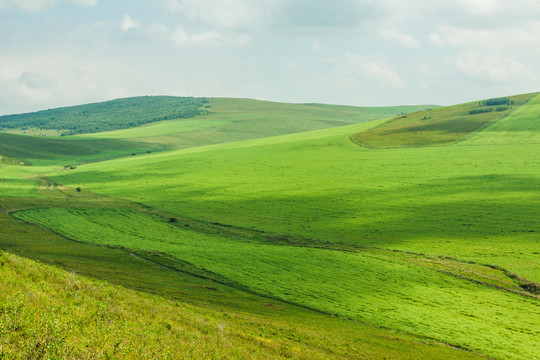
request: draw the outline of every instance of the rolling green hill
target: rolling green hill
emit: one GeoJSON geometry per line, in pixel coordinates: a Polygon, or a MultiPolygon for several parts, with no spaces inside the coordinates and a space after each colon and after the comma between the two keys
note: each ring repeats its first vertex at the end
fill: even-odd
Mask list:
{"type": "Polygon", "coordinates": [[[314,104],[289,104],[245,99],[211,98],[205,108],[208,113],[189,120],[181,120],[165,121],[147,126],[120,131],[83,135],[84,138],[110,138],[135,139],[142,141],[167,145],[171,149],[183,148],[267,137],[327,128],[374,120],[388,117],[400,113],[417,111],[435,107],[430,106],[355,107],[349,106],[314,104]]]}
{"type": "Polygon", "coordinates": [[[476,359],[481,357],[473,353],[453,348],[429,339],[378,328],[323,314],[272,299],[251,294],[200,276],[174,270],[153,260],[158,254],[130,249],[103,247],[72,241],[38,226],[17,220],[9,213],[27,208],[94,206],[148,211],[148,209],[129,202],[63,187],[40,178],[32,198],[22,195],[0,198],[0,245],[2,249],[55,265],[51,267],[0,251],[0,355],[10,359],[49,358],[178,358],[179,354],[188,359],[272,359],[276,358],[311,359],[476,359]],[[92,281],[82,275],[99,279],[92,281]],[[68,270],[58,270],[58,265],[68,270]]]}
{"type": "Polygon", "coordinates": [[[476,359],[480,357],[473,354],[436,344],[423,344],[411,337],[400,337],[382,330],[336,321],[341,327],[354,332],[350,335],[334,331],[325,325],[323,316],[307,313],[293,326],[285,314],[271,321],[265,317],[196,306],[130,290],[98,281],[93,281],[76,274],[34,262],[0,251],[0,282],[2,289],[0,296],[0,356],[10,359],[67,358],[87,359],[107,358],[111,359],[144,358],[176,359],[180,356],[187,359],[278,359],[282,358],[305,359],[351,358],[374,359],[390,356],[394,359],[476,359]],[[310,321],[323,321],[316,329],[310,321]]]}
{"type": "Polygon", "coordinates": [[[46,138],[0,133],[0,156],[19,160],[14,163],[25,164],[65,164],[63,165],[92,161],[96,161],[125,156],[135,153],[145,153],[149,151],[153,151],[157,148],[148,144],[138,143],[134,141],[130,141],[111,139],[98,139],[84,140],[82,139],[46,138]]]}
{"type": "MultiPolygon", "coordinates": [[[[363,146],[378,148],[425,146],[444,144],[454,142],[465,138],[481,128],[493,123],[497,123],[532,98],[538,94],[526,94],[515,96],[488,100],[435,109],[416,112],[395,117],[369,130],[351,136],[351,140],[363,146]]],[[[522,123],[514,127],[521,129],[528,126],[522,123]]],[[[529,122],[530,117],[525,116],[525,122],[529,122]]]]}
{"type": "Polygon", "coordinates": [[[105,102],[53,109],[30,113],[0,116],[0,130],[9,131],[37,133],[41,130],[50,135],[52,130],[59,134],[68,135],[122,129],[139,126],[145,124],[169,119],[190,118],[205,113],[201,109],[209,100],[202,98],[186,98],[166,96],[145,96],[113,100],[105,102]]]}
{"type": "Polygon", "coordinates": [[[313,104],[288,104],[242,99],[202,99],[163,97],[139,97],[51,110],[27,114],[0,117],[0,131],[3,122],[12,126],[22,126],[27,123],[44,123],[40,128],[29,129],[14,128],[4,129],[18,134],[0,134],[0,155],[28,163],[39,165],[50,164],[71,165],[151,152],[252,139],[332,127],[387,117],[399,112],[417,111],[429,106],[376,107],[372,108],[313,104]],[[66,124],[73,124],[71,132],[87,132],[83,126],[96,124],[92,131],[113,128],[119,130],[72,136],[50,137],[21,136],[21,134],[34,135],[45,129],[49,132],[64,132],[66,124]],[[193,104],[204,105],[204,112],[192,112],[180,115],[186,105],[188,110],[193,104]]]}
{"type": "Polygon", "coordinates": [[[174,298],[183,297],[190,303],[266,317],[280,319],[289,325],[315,310],[320,327],[336,333],[332,355],[325,354],[320,357],[355,357],[394,358],[387,350],[372,352],[378,345],[361,345],[356,353],[342,353],[348,330],[338,331],[338,319],[348,319],[352,326],[372,325],[447,344],[499,359],[534,359],[540,357],[538,324],[540,320],[540,221],[540,154],[537,112],[540,95],[530,94],[465,104],[368,122],[368,118],[391,111],[316,105],[288,105],[240,100],[210,100],[206,127],[196,122],[199,118],[158,123],[140,128],[66,138],[81,141],[134,141],[177,149],[82,165],[68,170],[56,166],[1,167],[0,209],[5,209],[4,228],[14,234],[0,242],[3,248],[83,272],[118,284],[174,298]],[[169,282],[144,271],[132,271],[145,262],[183,276],[181,282],[169,282]],[[256,305],[262,298],[289,310],[274,317],[256,305]],[[216,285],[180,286],[180,293],[170,287],[204,280],[216,285]],[[39,233],[35,242],[26,242],[22,227],[30,234],[39,233]],[[206,287],[222,289],[222,294],[212,296],[206,287]],[[90,254],[82,259],[73,254],[90,254]]]}

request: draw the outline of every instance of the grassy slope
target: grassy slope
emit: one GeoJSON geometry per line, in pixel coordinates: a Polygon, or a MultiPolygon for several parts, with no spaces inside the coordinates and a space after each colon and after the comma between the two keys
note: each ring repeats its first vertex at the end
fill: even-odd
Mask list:
{"type": "Polygon", "coordinates": [[[527,106],[517,109],[509,116],[499,121],[494,123],[483,131],[473,136],[464,143],[464,145],[504,145],[521,143],[536,144],[540,143],[540,95],[537,95],[527,103],[527,106]]]}
{"type": "Polygon", "coordinates": [[[88,161],[96,161],[129,155],[133,153],[140,153],[148,151],[152,151],[155,147],[146,143],[144,144],[113,139],[95,139],[89,140],[75,139],[30,137],[21,135],[5,134],[0,133],[0,155],[21,161],[26,164],[56,164],[61,165],[78,163],[88,161]]]}
{"type": "Polygon", "coordinates": [[[267,359],[288,358],[307,359],[348,358],[375,359],[389,356],[394,359],[437,358],[445,359],[476,358],[474,355],[446,347],[424,345],[395,337],[388,339],[382,331],[373,329],[364,333],[367,343],[360,343],[357,336],[351,336],[346,344],[338,342],[328,330],[309,328],[300,323],[296,327],[281,320],[270,321],[239,312],[229,312],[206,309],[89,280],[74,274],[0,252],[0,281],[2,288],[0,295],[0,356],[11,359],[50,358],[74,358],[83,359],[112,358],[116,359],[143,358],[177,359],[180,354],[187,359],[267,359]]]}
{"type": "Polygon", "coordinates": [[[393,118],[370,130],[361,132],[351,136],[351,140],[360,145],[376,148],[411,147],[446,144],[463,139],[480,129],[503,118],[537,94],[526,94],[504,98],[511,101],[512,105],[496,106],[490,106],[482,105],[482,102],[474,102],[430,110],[421,111],[393,118]],[[473,113],[487,110],[491,111],[482,113],[473,113]]]}
{"type": "Polygon", "coordinates": [[[364,108],[358,107],[315,104],[290,104],[244,99],[216,98],[209,100],[209,114],[188,120],[167,121],[140,128],[135,128],[122,131],[87,135],[82,137],[129,138],[136,138],[143,141],[162,144],[172,148],[182,148],[259,138],[333,127],[383,118],[403,112],[418,111],[429,106],[409,106],[364,108]]]}
{"type": "MultiPolygon", "coordinates": [[[[538,281],[538,223],[534,214],[538,212],[538,146],[512,143],[506,147],[464,146],[378,150],[360,149],[346,140],[348,135],[367,129],[369,125],[362,124],[287,136],[189,149],[91,165],[64,173],[57,177],[59,181],[147,203],[175,214],[301,237],[306,245],[341,247],[375,246],[434,254],[451,255],[457,258],[498,265],[538,281]]],[[[417,269],[407,260],[378,255],[353,255],[345,253],[329,260],[327,251],[312,249],[321,261],[308,261],[310,249],[259,246],[251,247],[238,246],[242,259],[232,256],[221,260],[232,262],[228,268],[206,262],[199,251],[187,253],[206,271],[215,270],[215,275],[281,298],[300,298],[303,304],[368,320],[386,326],[392,315],[397,316],[397,328],[445,339],[501,357],[525,358],[538,355],[538,347],[526,337],[536,335],[533,324],[538,317],[537,301],[451,279],[424,269],[417,269]],[[334,279],[346,276],[356,278],[364,276],[351,274],[351,261],[367,264],[375,270],[355,285],[376,290],[388,274],[413,288],[397,293],[393,288],[371,294],[373,306],[364,314],[357,296],[334,279]],[[272,260],[280,264],[287,263],[291,270],[309,264],[337,271],[326,274],[335,291],[326,293],[318,271],[306,272],[305,286],[297,288],[289,275],[276,273],[271,263],[257,266],[251,261],[231,274],[234,263],[260,253],[272,253],[272,260]],[[424,309],[414,310],[415,303],[425,295],[433,300],[424,307],[434,306],[433,314],[444,313],[447,307],[454,306],[456,319],[473,318],[460,324],[450,324],[452,315],[445,319],[446,327],[433,327],[434,317],[425,315],[424,309]],[[528,317],[524,314],[521,323],[512,323],[512,308],[529,308],[528,317]],[[383,296],[395,291],[391,303],[377,302],[377,294],[383,296]],[[402,304],[394,315],[384,305],[402,304]],[[438,301],[445,296],[455,300],[455,304],[438,301]],[[430,280],[442,287],[421,286],[430,280]],[[316,299],[309,298],[314,290],[321,291],[316,299]],[[482,337],[482,330],[495,336],[482,337]]]]}
{"type": "Polygon", "coordinates": [[[51,135],[55,130],[57,134],[76,134],[123,129],[163,120],[171,119],[190,118],[204,113],[203,107],[208,101],[204,98],[195,98],[164,96],[144,96],[119,99],[103,102],[45,110],[31,113],[0,116],[0,129],[4,131],[13,131],[20,134],[21,132],[31,134],[39,133],[51,135]]]}
{"type": "MultiPolygon", "coordinates": [[[[174,148],[182,148],[252,139],[330,127],[359,122],[363,122],[392,115],[397,112],[412,111],[425,108],[428,106],[413,106],[366,108],[312,104],[308,105],[287,104],[241,99],[212,99],[205,109],[209,114],[187,119],[175,119],[158,122],[128,129],[82,135],[45,138],[0,133],[0,155],[38,165],[53,164],[63,165],[97,161],[153,151],[174,148]]],[[[70,116],[73,122],[86,122],[86,117],[71,108],[55,109],[60,118],[70,116]]],[[[132,103],[124,111],[137,112],[132,103]]],[[[91,107],[95,104],[85,105],[91,107]]]]}
{"type": "Polygon", "coordinates": [[[317,313],[277,301],[252,295],[212,281],[168,269],[137,257],[129,250],[104,248],[68,240],[38,226],[18,221],[7,214],[15,209],[55,206],[107,206],[140,209],[134,204],[112,198],[103,198],[90,193],[43,184],[35,198],[0,198],[0,248],[73,270],[78,273],[158,295],[150,296],[82,278],[72,272],[61,271],[0,252],[0,355],[10,358],[108,358],[177,358],[179,353],[188,358],[278,358],[437,359],[479,358],[473,354],[437,344],[427,339],[408,336],[317,313]]]}
{"type": "Polygon", "coordinates": [[[540,303],[536,300],[473,283],[426,267],[413,265],[405,258],[397,258],[391,253],[364,251],[355,253],[313,248],[271,244],[258,241],[240,241],[217,235],[202,234],[166,222],[162,219],[130,210],[112,209],[85,209],[69,210],[58,208],[26,211],[15,215],[25,220],[41,224],[69,238],[90,243],[163,253],[171,256],[183,267],[257,293],[379,326],[406,331],[503,358],[533,357],[540,355],[540,349],[533,344],[540,333],[536,328],[538,318],[530,315],[540,313],[540,303]]]}
{"type": "Polygon", "coordinates": [[[538,146],[526,144],[517,144],[500,147],[463,146],[372,150],[359,148],[347,141],[347,135],[368,128],[368,123],[330,130],[324,138],[324,131],[314,132],[312,140],[307,133],[274,139],[275,144],[268,140],[224,145],[158,154],[92,165],[55,176],[57,181],[148,204],[179,215],[277,233],[319,238],[326,241],[354,246],[374,246],[452,256],[462,259],[501,266],[536,281],[540,281],[537,261],[540,230],[536,214],[540,211],[537,186],[539,179],[538,146]]]}

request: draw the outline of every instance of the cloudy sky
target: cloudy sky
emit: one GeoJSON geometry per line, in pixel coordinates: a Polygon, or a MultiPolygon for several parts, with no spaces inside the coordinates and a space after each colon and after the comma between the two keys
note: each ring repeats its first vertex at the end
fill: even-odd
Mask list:
{"type": "Polygon", "coordinates": [[[490,97],[540,91],[540,0],[534,0],[261,0],[0,0],[0,114],[23,112],[130,96],[163,94],[183,96],[242,97],[289,102],[316,102],[365,106],[408,104],[451,104],[490,97]]]}

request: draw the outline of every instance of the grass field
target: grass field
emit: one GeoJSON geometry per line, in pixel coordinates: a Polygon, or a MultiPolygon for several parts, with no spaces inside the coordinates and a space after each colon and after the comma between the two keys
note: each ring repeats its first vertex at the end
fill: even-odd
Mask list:
{"type": "Polygon", "coordinates": [[[508,116],[500,121],[494,123],[483,131],[479,133],[467,140],[466,145],[497,145],[520,144],[524,143],[531,144],[538,144],[540,141],[540,123],[539,119],[540,109],[540,96],[536,96],[527,103],[527,106],[519,108],[508,116]]]}
{"type": "Polygon", "coordinates": [[[28,208],[95,206],[131,209],[147,210],[129,202],[57,186],[41,186],[35,198],[0,197],[0,245],[2,249],[70,270],[62,271],[0,252],[0,353],[3,357],[16,359],[39,358],[89,358],[106,357],[115,359],[128,358],[177,358],[179,353],[188,358],[224,358],[375,359],[474,359],[480,357],[472,353],[450,347],[432,340],[364,325],[356,322],[325,315],[282,302],[244,292],[217,282],[170,269],[138,256],[128,249],[116,249],[71,241],[39,226],[22,222],[9,215],[12,211],[28,208]],[[125,287],[156,295],[152,296],[126,290],[125,287]],[[80,275],[90,276],[101,281],[89,281],[80,275]],[[112,287],[107,282],[123,286],[112,287]]]}
{"type": "Polygon", "coordinates": [[[239,312],[229,312],[203,308],[89,280],[76,274],[20,258],[0,251],[0,269],[2,289],[0,296],[0,356],[10,359],[67,358],[88,359],[107,358],[111,359],[144,358],[177,359],[179,355],[187,359],[275,359],[284,358],[305,359],[350,358],[377,359],[381,353],[396,359],[429,359],[435,357],[442,359],[480,358],[469,353],[442,346],[421,344],[409,338],[400,338],[373,328],[360,329],[342,321],[341,328],[351,331],[351,335],[340,336],[323,325],[317,328],[311,327],[301,321],[294,326],[285,319],[270,320],[239,312]]]}
{"type": "MultiPolygon", "coordinates": [[[[145,97],[124,99],[116,101],[89,105],[98,121],[108,122],[105,109],[113,110],[107,117],[118,119],[119,123],[129,125],[128,129],[69,136],[34,137],[0,133],[0,156],[5,156],[27,164],[42,165],[73,165],[147,153],[169,149],[185,148],[308,131],[368,121],[408,111],[415,111],[428,108],[428,106],[374,107],[372,108],[314,104],[288,104],[242,99],[212,99],[206,100],[203,114],[181,119],[172,116],[165,120],[146,123],[142,126],[133,127],[130,123],[121,118],[132,114],[142,121],[151,120],[143,110],[150,105],[141,105],[140,110],[136,105],[142,100],[159,105],[156,111],[164,116],[176,110],[175,103],[184,101],[180,98],[145,97]]],[[[56,109],[53,111],[62,122],[68,121],[85,124],[88,120],[84,111],[76,107],[56,109]]],[[[16,116],[33,121],[39,121],[39,113],[23,114],[16,116]]],[[[30,134],[32,129],[22,130],[14,128],[9,130],[19,134],[25,131],[30,134]]],[[[63,127],[56,129],[42,130],[38,132],[64,131],[63,127]]],[[[54,126],[53,120],[48,126],[54,126]]]]}
{"type": "Polygon", "coordinates": [[[361,107],[315,104],[288,104],[246,99],[216,98],[208,100],[207,114],[186,120],[169,120],[137,128],[111,132],[76,136],[82,138],[92,138],[133,139],[154,145],[159,144],[170,149],[175,149],[238,141],[322,129],[385,118],[399,113],[423,110],[434,106],[425,106],[361,107]]]}
{"type": "Polygon", "coordinates": [[[11,158],[16,164],[35,165],[49,165],[53,164],[60,165],[76,164],[93,161],[98,161],[127,156],[138,153],[144,153],[157,149],[161,146],[155,146],[145,143],[138,143],[135,141],[126,141],[119,139],[98,139],[50,138],[34,137],[10,134],[4,134],[0,133],[0,156],[5,156],[11,158]]]}
{"type": "Polygon", "coordinates": [[[498,290],[419,266],[383,253],[369,251],[354,253],[312,248],[239,241],[214,235],[202,234],[170,224],[161,219],[130,210],[98,209],[57,209],[31,210],[15,214],[18,218],[38,223],[68,238],[89,243],[162,253],[173,257],[177,267],[267,296],[337,315],[384,327],[414,333],[462,347],[503,358],[515,358],[517,353],[532,358],[540,354],[540,350],[534,341],[540,334],[537,328],[537,319],[530,314],[540,314],[540,303],[536,300],[498,290]]]}
{"type": "MultiPolygon", "coordinates": [[[[370,108],[370,114],[359,108],[312,105],[288,105],[240,100],[211,99],[208,115],[184,121],[169,121],[145,126],[152,136],[140,137],[143,127],[104,134],[112,141],[132,141],[176,150],[142,154],[65,169],[61,163],[41,163],[48,166],[5,166],[0,168],[0,209],[13,239],[2,239],[3,248],[67,267],[116,283],[170,297],[185,296],[188,302],[264,316],[258,301],[265,299],[288,311],[284,322],[289,325],[314,309],[329,332],[341,327],[334,316],[350,319],[351,326],[372,325],[460,347],[500,359],[532,359],[540,357],[538,324],[540,320],[540,235],[540,155],[537,114],[540,94],[509,97],[510,108],[484,111],[486,104],[478,102],[428,111],[439,114],[429,117],[420,113],[388,119],[365,122],[391,110],[370,108]],[[213,295],[200,287],[183,288],[184,296],[172,289],[169,283],[129,272],[143,261],[164,266],[170,279],[169,271],[184,275],[182,282],[213,281],[225,296],[213,295]],[[55,231],[34,244],[24,243],[25,235],[14,235],[20,226],[32,233],[48,228],[55,231]],[[424,131],[414,131],[418,121],[430,122],[424,131]],[[116,265],[107,265],[111,256],[121,258],[116,265]],[[96,254],[82,260],[73,255],[86,253],[96,254]],[[203,118],[214,126],[198,127],[203,118]],[[379,129],[392,130],[385,137],[379,129]],[[372,139],[371,145],[359,140],[372,139]]],[[[336,334],[336,358],[347,341],[345,330],[336,334]]],[[[80,141],[106,141],[94,136],[65,138],[80,141]]],[[[394,358],[386,349],[373,358],[394,358]]],[[[349,357],[362,358],[360,349],[349,357]]],[[[402,111],[392,109],[391,117],[402,111]]]]}
{"type": "Polygon", "coordinates": [[[69,135],[85,133],[92,133],[130,128],[163,120],[190,118],[206,113],[203,108],[208,102],[205,98],[161,96],[143,96],[126,98],[97,103],[51,109],[29,113],[0,116],[0,131],[31,135],[69,135]]]}
{"type": "Polygon", "coordinates": [[[351,140],[360,145],[375,148],[410,147],[446,144],[458,141],[466,138],[480,129],[494,123],[505,117],[535,96],[537,94],[526,94],[504,98],[510,104],[503,106],[488,106],[481,102],[474,102],[435,109],[431,109],[395,117],[369,130],[351,136],[351,140]]]}
{"type": "Polygon", "coordinates": [[[536,214],[540,213],[538,147],[533,144],[517,144],[500,147],[463,146],[373,150],[359,148],[348,141],[347,136],[371,125],[361,124],[329,131],[327,138],[315,131],[313,140],[303,134],[274,139],[275,145],[263,139],[260,146],[256,141],[152,155],[91,165],[54,176],[55,181],[147,204],[176,214],[203,220],[278,233],[317,238],[334,243],[355,246],[374,246],[439,255],[449,255],[462,259],[500,266],[535,281],[540,281],[538,266],[539,236],[540,230],[536,214]],[[138,177],[141,172],[148,175],[138,177]]]}

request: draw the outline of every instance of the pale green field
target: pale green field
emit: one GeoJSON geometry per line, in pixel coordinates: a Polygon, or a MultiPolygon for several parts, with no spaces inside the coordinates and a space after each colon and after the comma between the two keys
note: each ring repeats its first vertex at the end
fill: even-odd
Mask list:
{"type": "Polygon", "coordinates": [[[73,136],[73,138],[93,138],[116,139],[129,139],[147,137],[152,137],[164,135],[169,135],[186,132],[215,127],[217,127],[233,123],[229,121],[209,120],[200,119],[198,120],[186,120],[180,119],[178,120],[168,120],[132,128],[128,129],[80,135],[73,136]]]}

